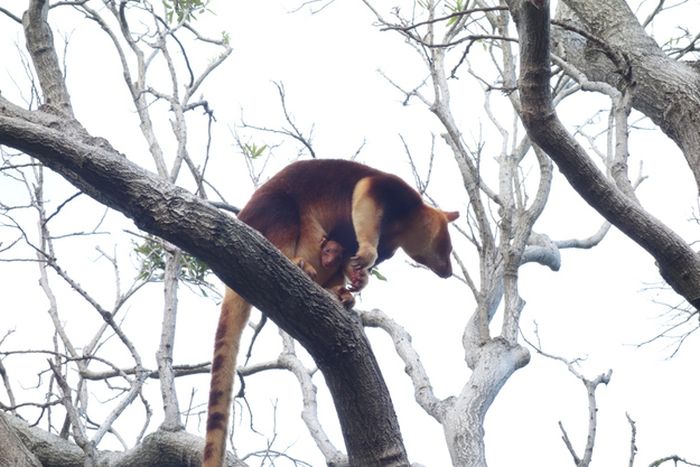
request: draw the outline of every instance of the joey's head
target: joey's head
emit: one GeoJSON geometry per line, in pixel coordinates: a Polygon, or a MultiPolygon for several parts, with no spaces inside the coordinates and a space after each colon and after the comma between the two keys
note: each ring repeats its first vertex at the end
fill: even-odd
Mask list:
{"type": "Polygon", "coordinates": [[[334,268],[340,266],[343,259],[344,249],[340,243],[334,240],[325,239],[321,248],[321,265],[325,268],[334,268]]]}
{"type": "Polygon", "coordinates": [[[445,278],[452,276],[452,268],[450,258],[452,246],[447,224],[458,218],[459,212],[447,212],[424,205],[413,216],[408,223],[403,240],[403,249],[413,260],[427,267],[440,277],[445,278]]]}

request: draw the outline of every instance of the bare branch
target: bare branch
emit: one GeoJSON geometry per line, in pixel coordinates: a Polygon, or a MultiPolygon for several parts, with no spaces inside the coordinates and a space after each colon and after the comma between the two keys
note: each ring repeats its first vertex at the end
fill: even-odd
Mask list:
{"type": "Polygon", "coordinates": [[[608,220],[641,246],[655,258],[662,276],[676,292],[683,296],[694,306],[700,308],[700,258],[679,235],[644,210],[604,177],[578,143],[572,138],[558,119],[553,109],[548,79],[551,74],[549,59],[549,8],[546,1],[543,8],[538,8],[530,2],[517,3],[512,0],[509,5],[518,21],[518,28],[521,41],[521,66],[520,93],[523,105],[523,121],[532,139],[547,152],[580,195],[608,220]]]}
{"type": "Polygon", "coordinates": [[[416,401],[425,411],[439,422],[443,424],[447,411],[452,407],[449,400],[440,400],[434,395],[432,385],[418,354],[411,343],[411,337],[406,330],[380,310],[360,311],[363,324],[368,327],[380,328],[391,337],[397,354],[404,362],[406,372],[411,379],[414,387],[414,394],[416,401]]]}
{"type": "Polygon", "coordinates": [[[62,393],[62,403],[70,419],[73,430],[73,436],[77,445],[85,452],[88,457],[94,456],[94,447],[91,447],[86,435],[77,410],[72,401],[71,394],[71,390],[60,371],[60,370],[51,360],[47,360],[50,367],[62,393]]]}
{"type": "Polygon", "coordinates": [[[573,460],[577,467],[581,464],[581,460],[576,453],[575,449],[572,444],[568,435],[561,421],[559,420],[558,425],[562,434],[562,440],[573,459],[573,460]]]}
{"type": "Polygon", "coordinates": [[[630,447],[630,454],[629,463],[628,467],[634,467],[634,460],[636,456],[638,449],[636,443],[636,436],[637,432],[636,427],[636,423],[627,412],[626,417],[630,426],[631,430],[630,447]]]}
{"type": "Polygon", "coordinates": [[[17,23],[22,24],[22,22],[21,18],[17,16],[4,7],[0,6],[0,12],[17,23]]]}
{"type": "Polygon", "coordinates": [[[672,455],[657,460],[651,463],[650,463],[649,467],[658,467],[667,462],[674,462],[674,467],[678,466],[679,463],[687,465],[693,467],[700,467],[700,464],[688,461],[681,457],[677,455],[672,455]]]}
{"type": "Polygon", "coordinates": [[[31,0],[23,18],[27,47],[31,55],[38,78],[47,104],[56,112],[64,114],[72,120],[74,116],[69,94],[61,71],[57,54],[53,42],[53,36],[47,21],[49,6],[49,0],[31,0]]]}
{"type": "Polygon", "coordinates": [[[249,124],[242,120],[242,127],[268,133],[283,135],[299,142],[309,153],[312,158],[316,158],[316,154],[311,143],[313,132],[313,124],[309,132],[309,137],[305,136],[299,129],[295,123],[293,118],[287,109],[286,94],[282,83],[273,82],[278,92],[278,93],[283,114],[287,123],[292,129],[284,128],[276,129],[249,124]]]}
{"type": "Polygon", "coordinates": [[[166,252],[166,260],[164,276],[164,304],[160,343],[156,355],[156,359],[160,376],[160,385],[164,411],[164,419],[161,427],[167,431],[176,431],[182,429],[182,423],[180,417],[180,412],[175,385],[175,375],[173,365],[173,356],[178,304],[177,295],[178,276],[180,267],[181,250],[173,247],[172,252],[166,252]]]}
{"type": "Polygon", "coordinates": [[[598,375],[595,379],[591,380],[582,375],[575,367],[581,359],[567,360],[562,357],[545,352],[541,347],[539,343],[539,336],[537,328],[535,326],[535,334],[539,344],[534,344],[523,335],[523,339],[542,356],[563,363],[571,373],[583,383],[586,389],[588,401],[588,431],[587,438],[582,457],[578,456],[561,422],[558,423],[563,434],[563,440],[574,460],[577,467],[588,467],[591,462],[597,429],[597,417],[598,411],[595,391],[600,384],[609,384],[612,373],[612,368],[606,373],[598,375]]]}
{"type": "Polygon", "coordinates": [[[656,17],[662,10],[663,12],[665,1],[667,0],[659,0],[656,6],[652,12],[641,22],[642,26],[642,27],[646,28],[656,17]]]}
{"type": "Polygon", "coordinates": [[[294,349],[294,342],[288,334],[280,330],[283,343],[283,351],[276,360],[269,361],[239,368],[238,371],[241,376],[248,376],[265,371],[276,369],[283,369],[291,372],[296,378],[300,386],[303,406],[302,413],[302,418],[312,438],[325,458],[328,465],[346,466],[348,461],[347,457],[334,446],[320,422],[317,411],[317,388],[312,379],[316,369],[307,369],[297,355],[294,349]]]}
{"type": "MultiPolygon", "coordinates": [[[[15,398],[13,389],[8,375],[2,359],[0,357],[0,378],[2,378],[3,384],[9,400],[10,408],[6,408],[3,410],[10,410],[14,414],[16,414],[16,408],[17,403],[15,398]]],[[[2,346],[6,339],[15,331],[9,329],[0,341],[0,346],[2,346]]]]}
{"type": "Polygon", "coordinates": [[[584,239],[574,239],[555,241],[556,246],[561,249],[569,248],[590,249],[599,244],[603,239],[609,230],[611,226],[610,222],[605,221],[596,233],[589,237],[584,239]]]}

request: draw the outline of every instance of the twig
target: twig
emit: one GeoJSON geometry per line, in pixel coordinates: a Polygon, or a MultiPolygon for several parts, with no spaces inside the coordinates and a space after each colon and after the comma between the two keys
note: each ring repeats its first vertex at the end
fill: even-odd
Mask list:
{"type": "Polygon", "coordinates": [[[541,347],[539,340],[539,334],[536,325],[535,330],[535,334],[539,344],[535,344],[529,340],[521,333],[525,341],[541,355],[550,359],[561,362],[566,365],[567,369],[583,383],[587,392],[589,417],[587,438],[582,458],[577,455],[561,421],[558,423],[563,434],[563,440],[574,460],[577,467],[589,467],[592,457],[597,429],[597,415],[598,411],[595,391],[600,384],[609,384],[612,373],[612,368],[606,373],[602,373],[592,380],[585,378],[575,367],[581,359],[567,360],[562,357],[545,352],[541,347]]]}
{"type": "Polygon", "coordinates": [[[636,444],[636,433],[637,435],[636,427],[636,423],[627,412],[626,417],[630,425],[631,431],[630,448],[630,452],[629,467],[634,467],[634,460],[638,450],[636,444]]]}

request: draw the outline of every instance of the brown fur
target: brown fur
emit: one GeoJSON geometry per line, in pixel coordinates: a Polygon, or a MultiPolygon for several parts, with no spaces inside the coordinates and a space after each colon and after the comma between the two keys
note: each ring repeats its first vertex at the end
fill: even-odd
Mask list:
{"type": "MultiPolygon", "coordinates": [[[[424,204],[419,194],[398,177],[355,162],[340,160],[311,160],[293,163],[278,173],[256,191],[238,216],[240,220],[255,228],[320,284],[334,292],[343,303],[351,306],[354,300],[349,290],[357,291],[366,285],[369,268],[390,257],[400,248],[416,261],[428,267],[440,277],[449,277],[452,272],[450,261],[451,245],[447,224],[459,215],[455,212],[444,212],[424,204]],[[334,252],[321,251],[330,244],[334,252]],[[350,290],[345,286],[346,276],[350,281],[350,290]]],[[[232,290],[227,287],[218,326],[213,359],[206,441],[203,467],[221,466],[225,452],[227,427],[236,360],[242,331],[247,321],[251,306],[232,290]]]]}

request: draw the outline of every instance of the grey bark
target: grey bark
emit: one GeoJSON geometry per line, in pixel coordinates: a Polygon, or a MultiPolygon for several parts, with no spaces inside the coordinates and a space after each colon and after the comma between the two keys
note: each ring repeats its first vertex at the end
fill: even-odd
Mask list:
{"type": "MultiPolygon", "coordinates": [[[[82,467],[86,457],[84,452],[72,442],[35,427],[31,427],[28,423],[12,415],[0,413],[0,465],[5,466],[82,467]],[[3,425],[11,428],[11,434],[17,438],[22,449],[31,451],[30,456],[34,456],[35,464],[15,457],[13,462],[4,462],[14,446],[5,443],[3,425]]],[[[163,467],[193,467],[201,464],[201,452],[205,443],[201,438],[184,432],[169,432],[160,430],[147,436],[141,444],[126,452],[100,452],[95,460],[95,465],[101,467],[132,467],[136,466],[163,467]]]]}
{"type": "Polygon", "coordinates": [[[550,74],[550,33],[549,4],[546,0],[520,1],[512,0],[507,3],[516,21],[521,44],[519,89],[522,103],[522,118],[529,135],[552,158],[575,190],[604,217],[653,256],[665,281],[680,295],[696,308],[700,308],[700,258],[680,236],[646,211],[636,202],[621,191],[599,170],[583,149],[567,131],[557,117],[552,102],[549,82],[550,74]]]}
{"type": "Polygon", "coordinates": [[[488,410],[503,386],[516,370],[526,365],[531,357],[528,350],[522,346],[510,343],[501,337],[496,337],[483,344],[478,354],[478,359],[467,384],[463,386],[462,392],[452,401],[452,405],[442,421],[452,461],[455,466],[468,467],[483,467],[487,465],[486,458],[484,421],[488,410]]]}
{"type": "Polygon", "coordinates": [[[12,426],[7,419],[15,417],[11,414],[6,414],[0,411],[0,447],[0,466],[35,467],[39,467],[42,465],[39,460],[25,445],[12,426]]]}
{"type": "Polygon", "coordinates": [[[632,106],[650,118],[682,151],[700,189],[700,96],[700,75],[691,63],[676,60],[666,55],[659,45],[647,34],[626,2],[622,0],[564,0],[563,4],[569,8],[560,8],[557,12],[557,19],[583,29],[606,44],[612,52],[620,57],[627,69],[622,69],[603,53],[600,45],[576,33],[557,27],[553,35],[556,52],[587,75],[590,80],[606,82],[621,89],[632,84],[632,106]],[[623,79],[624,74],[628,75],[627,79],[623,79]]]}
{"type": "Polygon", "coordinates": [[[180,409],[175,388],[175,374],[173,366],[173,357],[178,307],[177,305],[178,297],[177,292],[178,286],[181,252],[175,248],[173,252],[167,251],[164,276],[164,300],[163,319],[161,329],[161,338],[159,349],[156,353],[156,359],[160,376],[161,394],[164,406],[164,418],[161,428],[167,431],[177,431],[182,429],[183,425],[180,416],[180,409]]]}

